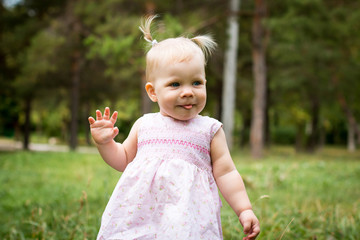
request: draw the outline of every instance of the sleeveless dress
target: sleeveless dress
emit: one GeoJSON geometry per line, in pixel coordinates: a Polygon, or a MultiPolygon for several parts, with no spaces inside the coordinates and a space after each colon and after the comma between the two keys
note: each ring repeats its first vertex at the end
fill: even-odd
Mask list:
{"type": "Polygon", "coordinates": [[[100,228],[97,239],[131,239],[144,240],[155,239],[168,240],[173,239],[190,240],[209,239],[214,240],[222,239],[222,233],[220,215],[221,201],[219,197],[217,185],[212,174],[212,168],[210,154],[210,144],[213,137],[223,124],[212,118],[199,115],[193,119],[186,121],[180,121],[163,115],[159,113],[152,113],[143,115],[138,132],[138,147],[136,157],[126,168],[119,180],[103,214],[100,228]]]}

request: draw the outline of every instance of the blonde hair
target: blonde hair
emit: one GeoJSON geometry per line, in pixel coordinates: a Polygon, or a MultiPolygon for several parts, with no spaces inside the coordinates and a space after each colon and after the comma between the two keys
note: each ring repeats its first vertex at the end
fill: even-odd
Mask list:
{"type": "Polygon", "coordinates": [[[151,45],[151,47],[146,56],[146,80],[151,83],[152,79],[152,72],[159,66],[163,66],[163,64],[170,64],[189,61],[195,56],[193,55],[199,55],[203,61],[205,66],[208,57],[212,54],[215,49],[217,45],[214,41],[210,35],[202,35],[191,38],[181,37],[173,38],[169,38],[162,41],[158,42],[152,37],[151,30],[151,24],[153,20],[158,16],[153,14],[153,16],[149,16],[143,20],[139,28],[144,35],[144,39],[151,45]]]}

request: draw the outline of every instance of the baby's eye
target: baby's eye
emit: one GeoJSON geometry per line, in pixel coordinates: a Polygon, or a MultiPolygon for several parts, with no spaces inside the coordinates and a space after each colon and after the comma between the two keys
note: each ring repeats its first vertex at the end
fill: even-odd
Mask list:
{"type": "Polygon", "coordinates": [[[169,85],[172,87],[178,87],[181,85],[177,82],[174,82],[169,85]]]}
{"type": "Polygon", "coordinates": [[[195,86],[198,86],[202,84],[202,82],[200,81],[196,81],[192,84],[195,86]]]}

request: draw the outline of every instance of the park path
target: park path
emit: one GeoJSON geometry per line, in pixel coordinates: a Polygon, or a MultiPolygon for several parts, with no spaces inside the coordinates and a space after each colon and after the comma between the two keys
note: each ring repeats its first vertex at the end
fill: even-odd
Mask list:
{"type": "MultiPolygon", "coordinates": [[[[29,146],[29,150],[33,151],[46,152],[69,152],[70,150],[69,146],[63,145],[48,144],[36,143],[30,143],[29,146]]],[[[0,139],[0,151],[13,151],[22,150],[22,142],[8,139],[0,139]]],[[[76,150],[76,152],[85,153],[98,153],[96,147],[79,146],[76,150]]]]}

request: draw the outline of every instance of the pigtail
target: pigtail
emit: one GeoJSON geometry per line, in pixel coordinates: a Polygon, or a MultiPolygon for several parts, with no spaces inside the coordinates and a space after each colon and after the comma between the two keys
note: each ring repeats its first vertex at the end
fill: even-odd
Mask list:
{"type": "Polygon", "coordinates": [[[151,24],[153,20],[157,17],[159,16],[157,15],[151,15],[153,16],[149,16],[143,19],[142,20],[141,25],[139,27],[140,31],[144,34],[144,39],[148,42],[152,44],[152,46],[158,42],[154,39],[153,38],[151,34],[151,24]]]}
{"type": "Polygon", "coordinates": [[[213,53],[217,45],[217,44],[210,35],[201,35],[190,39],[192,41],[200,47],[204,54],[206,59],[213,53]]]}

